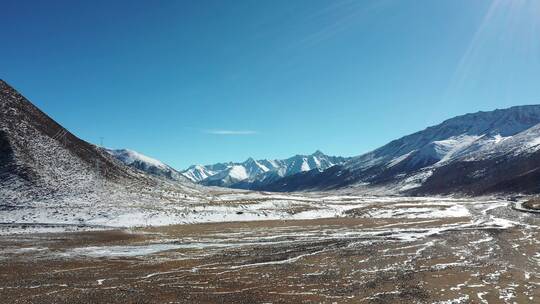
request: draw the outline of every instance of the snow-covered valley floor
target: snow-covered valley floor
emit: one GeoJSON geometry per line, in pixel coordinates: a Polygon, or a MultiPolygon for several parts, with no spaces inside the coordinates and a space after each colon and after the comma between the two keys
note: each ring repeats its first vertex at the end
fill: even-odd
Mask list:
{"type": "Polygon", "coordinates": [[[540,215],[516,211],[504,200],[349,196],[324,193],[290,195],[227,191],[213,194],[212,203],[200,203],[194,200],[187,206],[172,208],[110,208],[92,212],[86,207],[46,212],[56,216],[51,218],[35,211],[21,209],[2,212],[4,226],[4,235],[0,236],[0,294],[6,303],[290,303],[537,303],[540,299],[540,215]],[[78,229],[91,231],[65,232],[78,229]],[[97,211],[107,215],[95,216],[97,211]]]}
{"type": "Polygon", "coordinates": [[[63,202],[53,201],[37,202],[6,208],[0,212],[0,234],[97,230],[117,228],[127,228],[184,224],[271,220],[298,220],[345,217],[412,218],[459,217],[470,215],[468,206],[474,204],[505,205],[506,202],[493,199],[474,200],[443,198],[424,198],[338,195],[331,193],[285,194],[257,192],[216,190],[209,195],[199,196],[192,195],[180,200],[153,199],[146,197],[130,197],[119,199],[114,197],[108,198],[94,199],[90,202],[76,198],[65,198],[63,202]]]}

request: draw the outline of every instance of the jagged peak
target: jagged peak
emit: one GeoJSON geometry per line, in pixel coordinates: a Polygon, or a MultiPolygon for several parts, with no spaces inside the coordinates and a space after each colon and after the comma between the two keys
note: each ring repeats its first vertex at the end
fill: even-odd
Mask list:
{"type": "Polygon", "coordinates": [[[325,154],[320,150],[319,149],[317,150],[312,154],[310,155],[315,156],[326,156],[326,154],[325,154]]]}
{"type": "Polygon", "coordinates": [[[206,169],[205,166],[204,166],[200,164],[196,164],[191,166],[187,169],[189,170],[190,169],[205,170],[206,169]]]}
{"type": "Polygon", "coordinates": [[[252,157],[248,157],[248,159],[243,163],[253,163],[258,162],[252,157]]]}

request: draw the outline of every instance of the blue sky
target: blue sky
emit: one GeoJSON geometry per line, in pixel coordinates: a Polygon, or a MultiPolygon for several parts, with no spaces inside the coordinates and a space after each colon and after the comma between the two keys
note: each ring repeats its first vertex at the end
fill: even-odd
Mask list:
{"type": "Polygon", "coordinates": [[[114,148],[131,148],[180,168],[193,164],[243,160],[250,156],[257,158],[282,158],[321,150],[332,155],[354,156],[373,149],[389,141],[459,114],[540,102],[540,2],[533,0],[406,0],[322,1],[318,0],[272,1],[19,1],[3,0],[2,4],[0,62],[0,76],[56,120],[83,139],[97,144],[103,136],[105,145],[114,148]]]}

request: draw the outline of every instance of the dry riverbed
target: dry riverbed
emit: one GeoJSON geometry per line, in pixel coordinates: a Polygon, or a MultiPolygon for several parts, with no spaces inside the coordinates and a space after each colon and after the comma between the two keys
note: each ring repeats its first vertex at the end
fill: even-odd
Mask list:
{"type": "Polygon", "coordinates": [[[440,200],[385,200],[379,203],[372,201],[367,204],[349,202],[340,217],[206,223],[98,231],[0,235],[0,298],[2,303],[536,303],[540,302],[540,215],[515,211],[504,201],[440,200]]]}

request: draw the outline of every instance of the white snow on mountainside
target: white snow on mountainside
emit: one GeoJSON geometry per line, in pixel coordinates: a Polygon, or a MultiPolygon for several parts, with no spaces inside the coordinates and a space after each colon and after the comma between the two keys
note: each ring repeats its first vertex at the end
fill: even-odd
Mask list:
{"type": "Polygon", "coordinates": [[[201,165],[193,165],[186,170],[182,172],[183,175],[189,179],[194,182],[197,182],[205,179],[211,176],[216,174],[216,172],[208,169],[205,167],[201,165]]]}
{"type": "Polygon", "coordinates": [[[458,162],[486,160],[496,157],[509,156],[515,156],[524,153],[532,153],[540,150],[540,106],[535,105],[518,106],[507,109],[467,114],[447,120],[440,124],[401,138],[371,152],[354,158],[344,164],[343,168],[351,171],[353,175],[359,176],[355,182],[359,184],[375,184],[384,178],[387,181],[390,176],[397,180],[398,190],[403,191],[419,187],[430,177],[434,169],[458,162]]]}
{"type": "Polygon", "coordinates": [[[142,154],[132,150],[126,149],[116,149],[118,150],[107,149],[107,153],[108,152],[120,160],[125,164],[130,165],[136,162],[146,163],[148,166],[152,166],[163,169],[168,168],[169,167],[160,161],[142,154]]]}
{"type": "Polygon", "coordinates": [[[488,159],[498,156],[511,155],[515,156],[524,154],[533,153],[540,150],[540,124],[538,124],[517,134],[512,136],[502,137],[492,137],[483,141],[481,146],[478,142],[468,151],[461,158],[468,161],[488,159]]]}
{"type": "Polygon", "coordinates": [[[115,150],[111,149],[103,149],[110,154],[123,163],[129,166],[153,175],[167,178],[172,180],[179,181],[187,181],[186,177],[176,170],[160,161],[137,152],[132,150],[126,149],[119,149],[115,150]]]}
{"type": "Polygon", "coordinates": [[[532,105],[530,106],[517,106],[508,109],[474,113],[460,116],[447,120],[440,124],[401,138],[371,152],[354,158],[344,164],[345,168],[353,170],[364,170],[368,168],[384,164],[390,167],[394,166],[403,161],[409,161],[409,165],[422,164],[432,165],[439,162],[444,163],[469,155],[478,151],[488,152],[488,148],[495,149],[497,145],[509,137],[531,128],[540,122],[540,106],[532,105]]]}
{"type": "Polygon", "coordinates": [[[270,182],[280,178],[302,172],[309,171],[314,169],[323,170],[335,165],[343,163],[347,158],[328,156],[319,151],[309,155],[297,155],[287,159],[281,160],[257,160],[250,158],[241,163],[224,163],[204,166],[200,165],[192,166],[181,173],[191,180],[205,185],[214,186],[221,186],[228,187],[233,186],[239,188],[249,188],[249,183],[261,183],[270,182]]]}
{"type": "Polygon", "coordinates": [[[224,170],[218,173],[203,180],[205,185],[218,186],[230,185],[242,180],[247,179],[249,176],[247,168],[241,165],[233,165],[224,170]]]}

